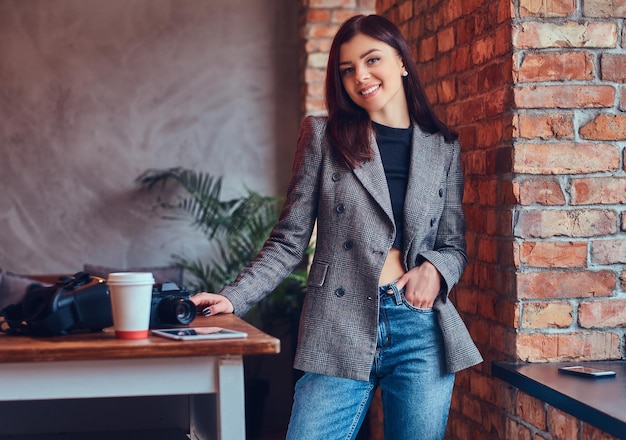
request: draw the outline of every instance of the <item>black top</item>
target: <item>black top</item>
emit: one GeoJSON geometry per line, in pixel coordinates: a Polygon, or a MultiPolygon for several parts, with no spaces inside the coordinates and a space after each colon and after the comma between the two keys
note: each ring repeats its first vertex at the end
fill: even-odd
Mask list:
{"type": "Polygon", "coordinates": [[[412,127],[404,129],[402,128],[393,128],[372,122],[376,135],[376,139],[383,165],[391,200],[394,219],[396,230],[396,234],[393,246],[402,250],[404,218],[403,214],[409,170],[412,139],[412,127]]]}

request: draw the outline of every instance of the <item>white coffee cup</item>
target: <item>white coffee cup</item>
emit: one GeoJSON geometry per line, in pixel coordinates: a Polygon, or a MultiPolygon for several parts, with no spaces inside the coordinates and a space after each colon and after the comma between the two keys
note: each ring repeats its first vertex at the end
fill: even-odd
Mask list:
{"type": "Polygon", "coordinates": [[[150,318],[152,293],[154,282],[153,274],[148,272],[118,272],[108,274],[107,283],[109,287],[113,318],[113,324],[116,336],[120,339],[144,339],[148,337],[150,318]]]}

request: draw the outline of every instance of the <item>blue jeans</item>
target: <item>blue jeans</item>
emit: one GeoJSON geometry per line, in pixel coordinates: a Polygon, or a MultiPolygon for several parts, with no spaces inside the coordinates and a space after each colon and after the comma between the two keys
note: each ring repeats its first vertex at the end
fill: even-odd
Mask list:
{"type": "Polygon", "coordinates": [[[380,306],[376,354],[368,382],[311,373],[305,373],[296,384],[293,407],[287,435],[287,440],[347,440],[355,438],[367,412],[376,388],[381,386],[384,417],[385,440],[440,440],[444,437],[455,376],[446,372],[442,338],[435,312],[430,309],[418,309],[409,304],[404,297],[403,291],[396,288],[395,283],[379,287],[380,306]]]}

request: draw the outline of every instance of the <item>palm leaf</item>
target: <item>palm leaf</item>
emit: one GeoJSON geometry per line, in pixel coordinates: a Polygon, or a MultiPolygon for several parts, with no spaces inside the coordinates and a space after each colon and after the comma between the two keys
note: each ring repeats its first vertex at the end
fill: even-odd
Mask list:
{"type": "Polygon", "coordinates": [[[211,238],[218,232],[229,227],[229,213],[238,202],[237,200],[221,201],[222,178],[215,178],[205,173],[178,167],[164,170],[148,170],[139,176],[135,181],[143,188],[151,190],[159,183],[162,191],[168,184],[172,183],[180,187],[187,196],[177,195],[175,203],[159,200],[159,207],[165,213],[164,217],[171,219],[191,219],[193,226],[197,228],[211,238]]]}
{"type": "MultiPolygon", "coordinates": [[[[164,170],[148,170],[138,177],[136,181],[142,188],[149,190],[159,189],[163,192],[168,185],[174,185],[180,192],[174,196],[174,201],[165,201],[159,198],[157,203],[163,218],[175,220],[185,219],[205,234],[216,250],[216,254],[204,260],[191,260],[179,255],[173,255],[175,262],[183,267],[192,279],[188,287],[196,291],[218,291],[224,286],[234,281],[237,275],[256,255],[263,246],[279,216],[279,197],[265,196],[249,189],[244,196],[226,201],[221,201],[222,178],[216,178],[206,173],[178,167],[164,170]]],[[[284,284],[303,287],[306,281],[306,275],[295,271],[284,284]]],[[[282,297],[274,303],[280,307],[287,305],[297,307],[301,298],[290,298],[285,301],[282,297]]],[[[269,309],[272,302],[268,297],[257,307],[264,310],[269,309]]],[[[276,292],[269,296],[277,296],[276,292]]]]}

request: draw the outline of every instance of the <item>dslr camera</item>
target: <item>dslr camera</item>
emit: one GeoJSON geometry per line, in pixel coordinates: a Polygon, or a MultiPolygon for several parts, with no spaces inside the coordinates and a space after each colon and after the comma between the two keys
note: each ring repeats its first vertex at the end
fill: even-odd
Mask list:
{"type": "Polygon", "coordinates": [[[150,322],[150,327],[154,328],[181,325],[186,325],[192,322],[196,315],[196,309],[195,305],[190,299],[191,296],[185,287],[179,288],[177,284],[172,282],[158,283],[153,286],[151,305],[150,322]]]}

